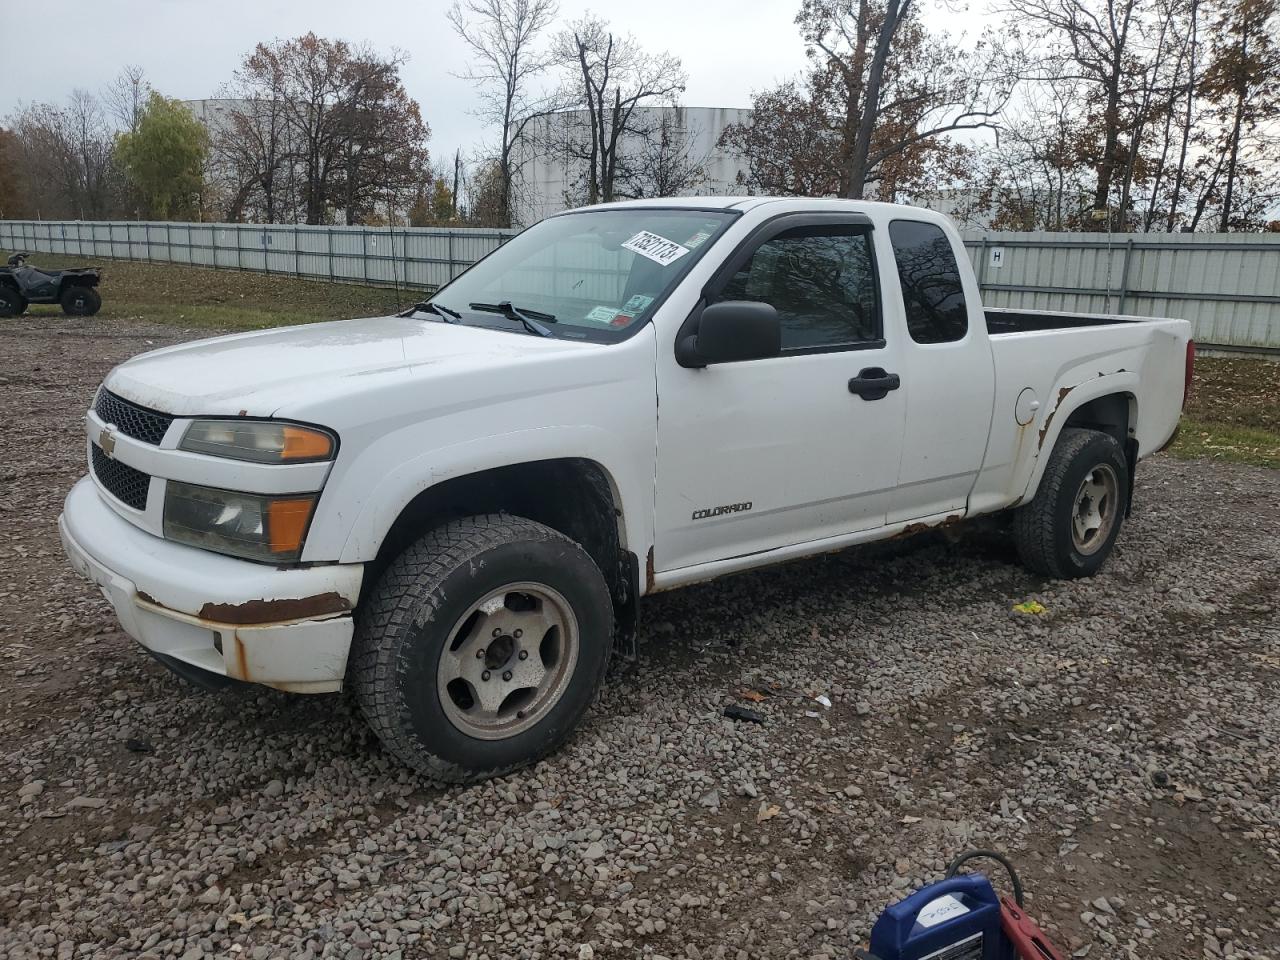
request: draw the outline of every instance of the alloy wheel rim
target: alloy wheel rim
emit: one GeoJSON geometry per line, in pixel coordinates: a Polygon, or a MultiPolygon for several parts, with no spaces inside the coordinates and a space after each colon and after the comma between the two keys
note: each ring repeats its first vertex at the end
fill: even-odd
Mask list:
{"type": "Polygon", "coordinates": [[[576,667],[580,645],[579,625],[570,605],[560,593],[543,583],[517,582],[497,588],[475,602],[451,628],[437,668],[437,693],[448,720],[464,734],[485,740],[503,739],[518,735],[539,723],[562,698],[576,667]]]}
{"type": "Polygon", "coordinates": [[[1078,490],[1074,501],[1072,519],[1072,537],[1075,550],[1084,555],[1091,555],[1097,552],[1107,540],[1114,526],[1117,514],[1119,483],[1114,469],[1110,465],[1103,464],[1095,467],[1085,476],[1078,490]]]}

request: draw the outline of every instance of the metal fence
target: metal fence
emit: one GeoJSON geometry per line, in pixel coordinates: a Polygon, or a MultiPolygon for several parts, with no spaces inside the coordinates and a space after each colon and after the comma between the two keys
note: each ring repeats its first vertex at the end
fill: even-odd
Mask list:
{"type": "Polygon", "coordinates": [[[220,269],[238,269],[310,279],[412,287],[427,289],[441,285],[514,234],[514,230],[182,223],[129,221],[106,222],[0,221],[0,249],[195,265],[220,269]]]}
{"type": "Polygon", "coordinates": [[[964,238],[987,305],[1091,313],[1114,313],[1185,318],[1191,322],[1195,339],[1203,345],[1249,350],[1280,351],[1280,234],[1152,234],[970,233],[964,238]]]}
{"type": "MultiPolygon", "coordinates": [[[[1196,339],[1203,344],[1250,350],[1280,351],[1280,235],[1210,234],[967,233],[964,238],[988,306],[1179,317],[1190,319],[1196,339]]],[[[0,249],[199,265],[221,269],[238,269],[324,280],[430,288],[442,284],[516,232],[496,229],[389,228],[139,222],[0,221],[0,249]]]]}

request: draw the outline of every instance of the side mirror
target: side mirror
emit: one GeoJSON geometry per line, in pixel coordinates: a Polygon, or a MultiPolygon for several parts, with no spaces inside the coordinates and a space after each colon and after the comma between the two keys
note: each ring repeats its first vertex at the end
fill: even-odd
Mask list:
{"type": "Polygon", "coordinates": [[[701,367],[711,364],[759,359],[777,356],[781,351],[781,322],[773,305],[751,301],[724,301],[703,308],[695,332],[681,338],[677,345],[676,360],[683,367],[701,367]]]}

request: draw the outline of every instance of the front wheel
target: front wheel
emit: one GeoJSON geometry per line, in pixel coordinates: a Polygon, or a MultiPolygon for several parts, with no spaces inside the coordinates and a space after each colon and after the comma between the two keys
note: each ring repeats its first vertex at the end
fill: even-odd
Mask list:
{"type": "Polygon", "coordinates": [[[6,284],[0,284],[0,317],[18,317],[24,313],[28,305],[27,301],[18,290],[6,284]]]}
{"type": "Polygon", "coordinates": [[[586,711],[604,675],[612,643],[613,615],[609,590],[599,569],[582,547],[552,529],[524,518],[485,514],[454,521],[428,533],[388,566],[359,616],[349,670],[356,698],[371,727],[386,747],[402,761],[434,779],[470,783],[532,763],[564,742],[586,711]]]}
{"type": "Polygon", "coordinates": [[[98,313],[101,306],[101,296],[94,288],[83,286],[73,286],[66,289],[59,298],[64,313],[70,316],[92,316],[98,313]]]}
{"type": "Polygon", "coordinates": [[[1015,511],[1013,529],[1022,563],[1039,574],[1066,579],[1095,575],[1110,554],[1121,528],[1128,503],[1129,469],[1122,448],[1113,436],[1090,429],[1066,428],[1055,445],[1033,500],[1015,511]]]}

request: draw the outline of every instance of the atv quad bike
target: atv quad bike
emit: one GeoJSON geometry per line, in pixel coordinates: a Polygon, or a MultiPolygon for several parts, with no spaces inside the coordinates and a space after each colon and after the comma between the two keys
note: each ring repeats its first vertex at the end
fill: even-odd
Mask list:
{"type": "Polygon", "coordinates": [[[8,257],[8,267],[0,267],[0,317],[20,316],[31,303],[59,303],[66,314],[73,316],[93,316],[101,308],[101,296],[95,288],[99,283],[100,275],[98,268],[87,268],[56,271],[43,271],[27,265],[28,254],[19,253],[8,257]]]}

